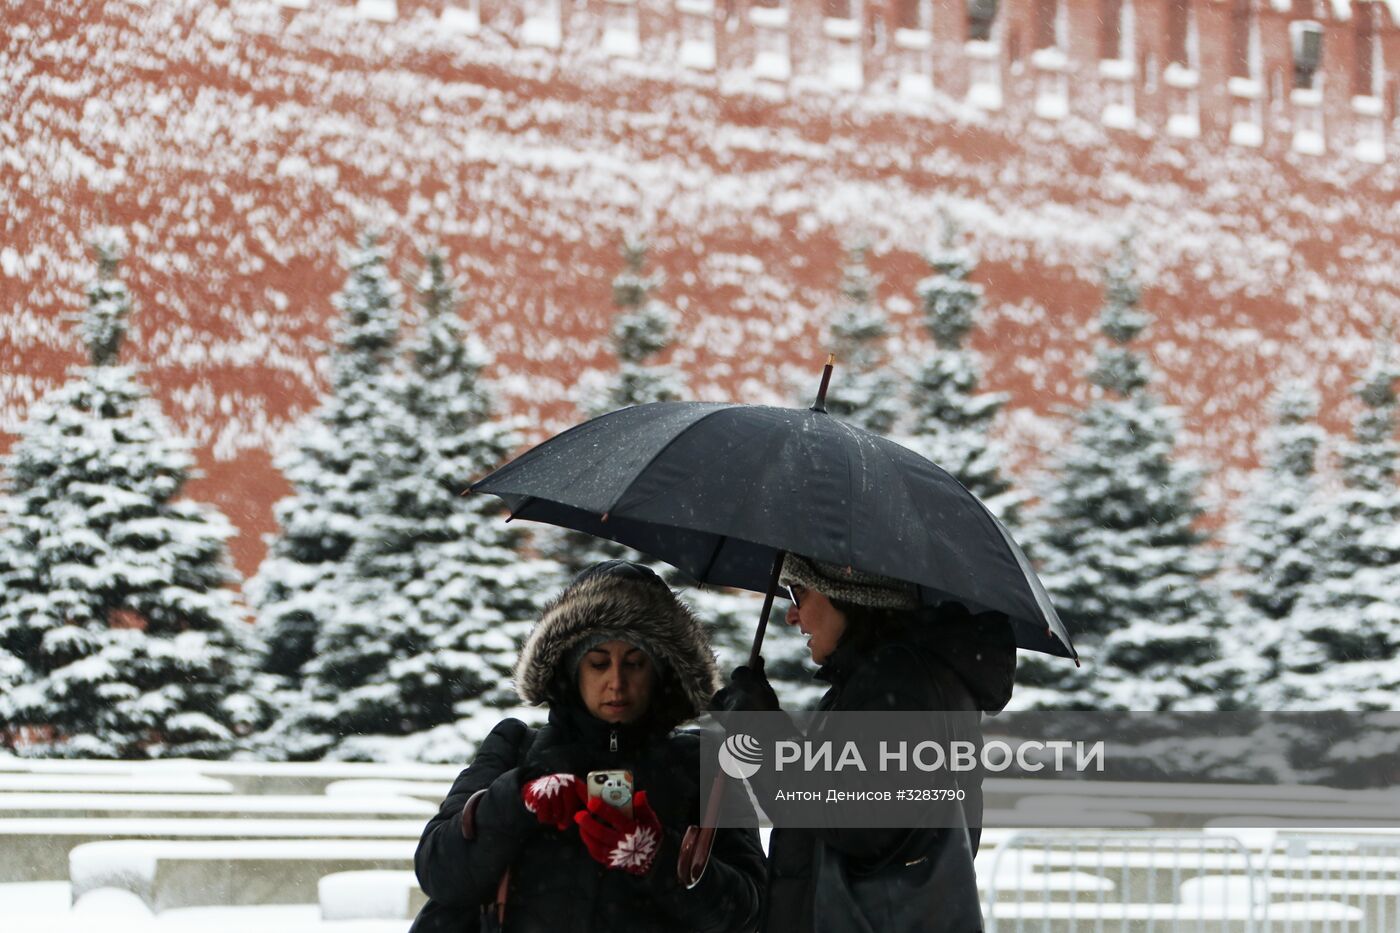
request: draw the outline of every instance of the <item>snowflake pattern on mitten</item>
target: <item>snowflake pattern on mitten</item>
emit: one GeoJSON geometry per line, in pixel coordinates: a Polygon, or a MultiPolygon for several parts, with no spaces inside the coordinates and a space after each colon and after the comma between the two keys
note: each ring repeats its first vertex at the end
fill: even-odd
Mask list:
{"type": "Polygon", "coordinates": [[[565,773],[555,773],[536,778],[525,785],[522,795],[524,805],[541,823],[555,826],[562,831],[571,824],[574,813],[582,809],[585,798],[582,781],[576,775],[565,773]]]}
{"type": "Polygon", "coordinates": [[[618,809],[597,798],[589,799],[586,810],[574,815],[581,839],[593,859],[609,868],[621,870],[640,876],[648,874],[659,854],[663,828],[659,819],[648,803],[646,791],[640,791],[633,799],[632,813],[618,809]]]}
{"type": "Polygon", "coordinates": [[[647,873],[657,854],[659,839],[657,832],[649,826],[639,826],[623,837],[609,855],[610,867],[621,868],[639,876],[647,873]]]}
{"type": "Polygon", "coordinates": [[[569,774],[550,774],[529,783],[527,788],[526,805],[532,812],[537,812],[537,806],[539,802],[552,799],[578,779],[574,776],[569,774]]]}

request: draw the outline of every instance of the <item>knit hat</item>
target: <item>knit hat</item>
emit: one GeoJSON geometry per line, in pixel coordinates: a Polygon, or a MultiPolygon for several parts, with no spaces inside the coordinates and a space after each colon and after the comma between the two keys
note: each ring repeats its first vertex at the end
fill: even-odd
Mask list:
{"type": "Polygon", "coordinates": [[[617,633],[592,633],[580,639],[573,645],[565,657],[561,670],[575,687],[579,679],[579,669],[588,652],[609,641],[621,640],[644,653],[659,676],[664,675],[665,671],[664,662],[646,639],[630,632],[620,637],[617,633]]]}
{"type": "Polygon", "coordinates": [[[921,604],[917,585],[889,577],[858,571],[851,568],[806,558],[789,553],[785,558],[780,577],[780,584],[785,586],[796,585],[819,592],[829,598],[869,607],[910,610],[918,608],[921,604]]]}

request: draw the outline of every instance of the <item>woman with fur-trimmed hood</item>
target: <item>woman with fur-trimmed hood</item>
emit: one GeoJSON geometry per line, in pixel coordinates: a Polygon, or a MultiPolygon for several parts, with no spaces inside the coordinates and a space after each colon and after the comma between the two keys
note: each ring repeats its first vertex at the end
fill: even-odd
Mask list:
{"type": "Polygon", "coordinates": [[[424,832],[415,859],[418,880],[430,899],[414,923],[413,932],[475,930],[475,924],[512,931],[750,931],[756,925],[766,866],[757,835],[753,830],[718,830],[708,871],[692,890],[676,881],[676,861],[684,828],[700,821],[699,738],[673,729],[705,708],[717,682],[714,660],[701,624],[652,570],[629,561],[607,561],[581,573],[546,610],[524,646],[515,671],[516,688],[525,702],[549,705],[548,724],[535,731],[516,719],[504,719],[486,738],[424,832]],[[586,795],[583,778],[590,770],[630,770],[635,791],[630,814],[586,795]]]}

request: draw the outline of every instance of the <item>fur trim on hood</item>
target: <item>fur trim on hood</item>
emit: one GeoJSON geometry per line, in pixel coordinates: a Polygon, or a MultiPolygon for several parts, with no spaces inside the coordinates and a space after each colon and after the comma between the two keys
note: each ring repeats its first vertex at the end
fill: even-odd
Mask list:
{"type": "Polygon", "coordinates": [[[649,581],[630,576],[584,574],[548,605],[523,646],[513,675],[517,692],[525,702],[536,705],[559,703],[560,683],[574,684],[573,672],[559,670],[580,642],[600,635],[637,644],[662,663],[662,681],[653,708],[655,718],[670,727],[701,714],[720,685],[716,665],[706,633],[691,609],[679,600],[659,578],[649,581]]]}

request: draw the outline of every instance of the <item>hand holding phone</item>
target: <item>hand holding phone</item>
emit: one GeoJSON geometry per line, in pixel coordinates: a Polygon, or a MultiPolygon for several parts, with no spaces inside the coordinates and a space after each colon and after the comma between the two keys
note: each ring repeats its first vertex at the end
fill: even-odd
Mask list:
{"type": "Polygon", "coordinates": [[[633,777],[630,771],[622,770],[601,770],[589,772],[586,777],[587,795],[589,799],[597,799],[621,811],[630,819],[633,815],[633,777]]]}
{"type": "MultiPolygon", "coordinates": [[[[575,814],[581,840],[592,858],[608,868],[622,870],[637,875],[645,875],[650,872],[660,850],[663,833],[661,822],[649,804],[646,791],[637,792],[628,802],[627,812],[621,813],[603,799],[609,789],[610,779],[593,780],[595,774],[609,774],[609,772],[593,772],[588,777],[590,796],[587,810],[575,814]]],[[[612,789],[615,798],[621,791],[615,785],[612,789]]]]}

